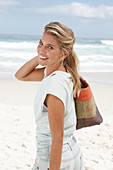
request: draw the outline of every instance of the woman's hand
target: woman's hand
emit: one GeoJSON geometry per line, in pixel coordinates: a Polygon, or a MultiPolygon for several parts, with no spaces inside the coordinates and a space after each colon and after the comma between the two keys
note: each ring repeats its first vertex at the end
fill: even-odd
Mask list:
{"type": "Polygon", "coordinates": [[[39,64],[39,56],[38,56],[34,57],[34,58],[30,60],[26,63],[16,72],[15,76],[18,80],[27,81],[41,81],[43,79],[44,75],[44,68],[36,68],[39,64]]]}

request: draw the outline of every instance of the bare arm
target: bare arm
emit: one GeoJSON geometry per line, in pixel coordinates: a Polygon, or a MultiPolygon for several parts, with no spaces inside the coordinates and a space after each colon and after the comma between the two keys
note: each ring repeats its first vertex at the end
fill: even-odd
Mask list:
{"type": "Polygon", "coordinates": [[[48,108],[48,113],[50,128],[51,129],[52,143],[50,157],[50,165],[49,169],[52,170],[60,170],[61,159],[62,153],[63,140],[64,124],[64,105],[61,100],[56,97],[52,95],[48,94],[46,99],[46,103],[48,108]]]}
{"type": "Polygon", "coordinates": [[[35,68],[39,65],[38,60],[38,56],[34,57],[34,58],[30,60],[26,63],[15,73],[15,77],[19,80],[26,81],[41,81],[43,79],[44,75],[44,68],[35,68]]]}

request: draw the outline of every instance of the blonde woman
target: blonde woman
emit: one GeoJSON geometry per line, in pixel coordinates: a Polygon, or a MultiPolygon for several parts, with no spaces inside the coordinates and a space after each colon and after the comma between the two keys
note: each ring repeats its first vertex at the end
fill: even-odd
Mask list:
{"type": "Polygon", "coordinates": [[[73,134],[76,129],[76,120],[75,107],[73,97],[80,89],[79,74],[78,76],[77,65],[78,60],[73,50],[73,46],[75,42],[74,34],[71,30],[62,24],[57,22],[52,22],[45,26],[43,34],[39,42],[37,49],[38,55],[23,65],[17,72],[15,76],[18,80],[27,81],[41,81],[34,101],[34,111],[36,122],[36,138],[37,154],[36,158],[35,163],[32,170],[68,170],[84,170],[83,165],[81,152],[76,140],[73,134]],[[39,64],[46,67],[40,68],[36,68],[39,64]]]}

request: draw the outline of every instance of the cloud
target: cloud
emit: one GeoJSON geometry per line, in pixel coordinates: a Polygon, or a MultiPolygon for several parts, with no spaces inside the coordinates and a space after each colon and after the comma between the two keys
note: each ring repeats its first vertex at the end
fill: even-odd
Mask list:
{"type": "Polygon", "coordinates": [[[3,7],[15,6],[20,5],[20,2],[16,0],[0,0],[0,7],[4,8],[3,7]]]}
{"type": "Polygon", "coordinates": [[[71,16],[75,17],[92,18],[106,19],[110,19],[113,18],[113,6],[107,6],[101,5],[97,7],[94,7],[86,4],[74,2],[74,3],[62,5],[52,6],[47,7],[37,8],[35,10],[37,13],[46,14],[63,15],[71,16]]]}

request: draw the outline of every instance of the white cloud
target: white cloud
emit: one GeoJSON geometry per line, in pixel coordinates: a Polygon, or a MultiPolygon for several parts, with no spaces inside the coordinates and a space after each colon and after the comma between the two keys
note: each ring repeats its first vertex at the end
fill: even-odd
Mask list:
{"type": "Polygon", "coordinates": [[[0,0],[0,7],[6,7],[11,6],[15,6],[20,4],[20,2],[16,0],[0,0]]]}
{"type": "Polygon", "coordinates": [[[101,5],[97,7],[94,7],[86,4],[80,3],[78,3],[74,2],[74,3],[62,5],[52,6],[40,8],[36,8],[35,11],[39,13],[46,14],[64,15],[66,15],[76,17],[76,16],[79,17],[89,18],[93,18],[108,19],[113,18],[113,6],[107,6],[101,5]]]}

